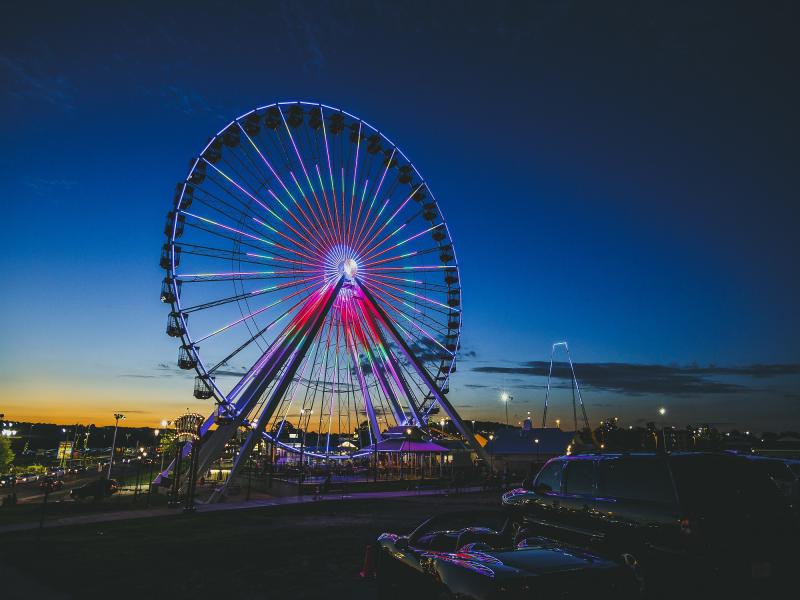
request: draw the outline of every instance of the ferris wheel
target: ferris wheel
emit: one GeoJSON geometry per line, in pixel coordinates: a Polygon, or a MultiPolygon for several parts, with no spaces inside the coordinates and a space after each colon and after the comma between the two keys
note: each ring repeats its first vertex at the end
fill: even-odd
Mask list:
{"type": "Polygon", "coordinates": [[[334,458],[353,455],[337,451],[336,442],[366,423],[370,444],[376,444],[392,428],[414,426],[424,429],[430,416],[443,409],[470,442],[475,441],[446,398],[451,374],[455,371],[462,319],[459,267],[447,222],[423,177],[405,154],[376,128],[348,112],[314,102],[278,102],[243,114],[214,135],[191,163],[185,180],[178,184],[166,224],[160,265],[166,270],[160,300],[170,305],[166,333],[180,340],[177,363],[181,369],[195,370],[194,397],[214,400],[217,406],[202,428],[212,443],[204,444],[200,462],[213,460],[236,430],[246,425],[251,431],[243,447],[245,456],[260,437],[294,450],[282,441],[286,426],[317,433],[315,447],[305,450],[311,456],[334,458]]]}

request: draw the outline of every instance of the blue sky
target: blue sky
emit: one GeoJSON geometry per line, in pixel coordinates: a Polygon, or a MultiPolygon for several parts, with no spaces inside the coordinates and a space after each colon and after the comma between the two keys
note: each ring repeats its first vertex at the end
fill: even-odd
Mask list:
{"type": "Polygon", "coordinates": [[[377,126],[398,143],[425,176],[447,217],[462,268],[464,311],[463,357],[451,394],[467,418],[500,417],[499,390],[515,393],[515,415],[541,411],[544,379],[527,362],[548,360],[551,342],[567,339],[577,363],[698,366],[692,373],[609,369],[584,390],[592,421],[615,414],[631,423],[649,420],[659,405],[668,405],[677,423],[707,421],[758,428],[800,428],[797,209],[798,119],[796,4],[711,3],[665,6],[655,3],[495,3],[492,7],[442,3],[432,9],[420,4],[281,2],[230,7],[223,3],[198,3],[168,8],[139,2],[127,8],[52,5],[47,10],[11,4],[0,28],[1,196],[5,217],[0,304],[0,402],[6,413],[102,420],[115,408],[138,410],[144,423],[195,405],[188,380],[158,366],[175,362],[176,347],[163,333],[167,310],[158,301],[163,218],[189,158],[230,119],[254,107],[281,99],[310,99],[344,107],[377,126]],[[778,374],[768,369],[721,372],[707,366],[789,365],[778,374]],[[688,376],[729,384],[675,387],[688,376]]]}

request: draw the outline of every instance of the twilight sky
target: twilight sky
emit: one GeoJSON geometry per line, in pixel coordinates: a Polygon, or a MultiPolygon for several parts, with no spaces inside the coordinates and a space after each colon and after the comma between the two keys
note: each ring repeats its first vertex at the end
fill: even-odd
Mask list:
{"type": "MultiPolygon", "coordinates": [[[[551,343],[568,339],[592,422],[615,414],[627,425],[654,419],[658,406],[668,406],[668,421],[783,430],[800,428],[798,140],[799,136],[798,5],[792,2],[553,2],[436,3],[329,2],[187,3],[168,8],[140,1],[125,9],[93,3],[5,2],[0,20],[0,199],[4,213],[0,318],[0,411],[13,419],[108,423],[114,410],[127,410],[131,423],[153,424],[190,406],[206,412],[209,407],[191,396],[191,376],[175,371],[176,343],[163,334],[168,310],[157,300],[162,273],[157,260],[175,182],[184,177],[188,160],[227,122],[253,107],[279,100],[315,100],[343,107],[379,127],[412,158],[435,193],[450,227],[462,269],[464,308],[463,354],[450,396],[466,418],[503,418],[500,390],[513,394],[510,414],[540,416],[551,343]]],[[[562,379],[551,409],[563,421],[571,411],[562,379]]]]}

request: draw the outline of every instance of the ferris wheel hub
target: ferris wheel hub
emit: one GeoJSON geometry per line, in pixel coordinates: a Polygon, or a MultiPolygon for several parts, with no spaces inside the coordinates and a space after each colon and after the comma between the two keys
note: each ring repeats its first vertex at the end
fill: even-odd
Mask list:
{"type": "Polygon", "coordinates": [[[354,279],[358,271],[358,265],[356,261],[352,258],[348,258],[342,262],[342,271],[345,276],[350,279],[354,279]]]}

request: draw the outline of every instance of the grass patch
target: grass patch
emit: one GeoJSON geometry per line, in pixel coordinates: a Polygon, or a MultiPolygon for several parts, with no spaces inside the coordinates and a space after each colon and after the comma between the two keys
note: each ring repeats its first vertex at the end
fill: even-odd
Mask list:
{"type": "Polygon", "coordinates": [[[288,595],[295,598],[375,597],[371,584],[358,578],[366,545],[383,531],[408,531],[428,515],[451,509],[493,507],[499,506],[497,494],[472,494],[453,497],[412,497],[375,501],[326,502],[189,515],[176,514],[164,517],[46,529],[37,545],[36,532],[6,534],[0,547],[0,559],[31,578],[47,572],[47,582],[77,582],[66,587],[54,583],[55,588],[73,597],[89,598],[166,596],[202,598],[276,598],[288,595]],[[76,571],[90,576],[75,578],[76,571]]]}

